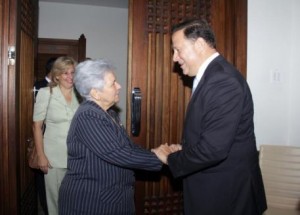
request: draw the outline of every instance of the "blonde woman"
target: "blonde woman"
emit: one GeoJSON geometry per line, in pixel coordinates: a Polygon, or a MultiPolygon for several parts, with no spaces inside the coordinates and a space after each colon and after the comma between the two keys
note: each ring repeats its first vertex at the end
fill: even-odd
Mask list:
{"type": "Polygon", "coordinates": [[[44,172],[45,176],[46,195],[47,199],[48,211],[50,215],[58,214],[58,193],[61,182],[65,174],[67,166],[67,151],[66,140],[71,120],[79,105],[73,86],[73,78],[75,67],[77,63],[73,58],[66,56],[58,58],[54,63],[51,71],[52,75],[52,80],[48,87],[42,88],[39,90],[34,107],[33,122],[33,130],[35,143],[38,156],[38,163],[40,170],[44,172]],[[46,124],[46,128],[44,132],[44,124],[46,124]]]}

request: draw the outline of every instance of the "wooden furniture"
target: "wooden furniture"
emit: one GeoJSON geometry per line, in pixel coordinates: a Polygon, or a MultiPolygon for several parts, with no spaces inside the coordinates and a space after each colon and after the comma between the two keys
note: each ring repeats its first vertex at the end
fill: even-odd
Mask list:
{"type": "Polygon", "coordinates": [[[264,182],[265,190],[267,199],[268,209],[263,215],[300,215],[300,147],[289,146],[267,145],[261,145],[259,159],[260,157],[260,165],[264,182]]]}

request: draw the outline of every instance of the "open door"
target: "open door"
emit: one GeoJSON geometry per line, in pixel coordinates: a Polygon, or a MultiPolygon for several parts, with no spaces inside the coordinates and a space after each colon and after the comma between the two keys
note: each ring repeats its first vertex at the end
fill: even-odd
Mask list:
{"type": "Polygon", "coordinates": [[[16,0],[2,0],[0,3],[0,12],[1,16],[0,23],[1,34],[0,49],[1,54],[0,65],[0,126],[1,130],[0,139],[0,191],[1,195],[0,200],[0,214],[17,214],[18,210],[18,204],[17,197],[18,193],[17,182],[17,159],[16,140],[15,135],[16,129],[15,122],[16,120],[15,115],[16,111],[14,106],[15,102],[15,98],[10,95],[15,95],[15,79],[16,67],[13,63],[13,59],[14,54],[13,49],[16,49],[16,20],[15,18],[17,13],[16,6],[16,0]],[[11,51],[11,56],[8,55],[9,48],[11,51]],[[9,63],[9,57],[13,58],[9,63]]]}
{"type": "MultiPolygon", "coordinates": [[[[206,18],[211,24],[216,34],[218,49],[225,57],[238,67],[242,73],[246,75],[246,58],[247,0],[129,0],[129,42],[127,116],[127,128],[133,141],[149,149],[154,148],[165,142],[172,143],[180,143],[186,109],[191,94],[192,79],[181,75],[180,68],[174,67],[172,60],[171,36],[170,31],[172,25],[188,18],[206,18]]],[[[137,214],[183,214],[183,204],[181,185],[181,181],[173,179],[167,167],[160,173],[137,172],[136,205],[137,214]]]]}
{"type": "Polygon", "coordinates": [[[27,164],[26,155],[26,149],[29,141],[32,137],[32,120],[33,94],[32,90],[35,52],[37,35],[38,5],[38,1],[34,0],[24,0],[20,1],[14,0],[1,0],[2,18],[0,22],[1,28],[1,66],[0,79],[1,83],[0,110],[1,135],[0,164],[0,190],[1,194],[0,211],[1,214],[35,214],[37,205],[34,187],[33,173],[27,164]]]}
{"type": "Polygon", "coordinates": [[[16,66],[16,93],[15,97],[16,101],[16,128],[17,126],[16,135],[17,139],[16,144],[16,148],[18,151],[17,157],[16,157],[19,167],[17,182],[20,188],[18,193],[20,213],[23,214],[29,214],[37,211],[37,198],[35,190],[35,183],[32,170],[28,167],[27,156],[26,157],[28,144],[33,137],[32,128],[32,121],[34,92],[32,91],[32,87],[34,79],[34,69],[36,54],[37,35],[38,15],[38,1],[32,0],[21,0],[18,8],[20,8],[20,25],[18,29],[18,40],[16,66]]]}

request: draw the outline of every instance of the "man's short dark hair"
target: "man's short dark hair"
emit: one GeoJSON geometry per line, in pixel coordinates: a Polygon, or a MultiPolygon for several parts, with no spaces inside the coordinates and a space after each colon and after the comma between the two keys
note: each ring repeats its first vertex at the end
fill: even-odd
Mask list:
{"type": "Polygon", "coordinates": [[[52,67],[57,58],[58,57],[52,57],[50,58],[49,58],[45,66],[46,71],[46,75],[51,72],[52,67]]]}
{"type": "Polygon", "coordinates": [[[211,28],[207,21],[204,19],[189,19],[191,20],[186,20],[180,23],[173,26],[172,29],[172,34],[178,31],[183,29],[184,34],[187,39],[195,40],[200,37],[204,39],[211,47],[216,48],[216,43],[214,33],[211,28]]]}

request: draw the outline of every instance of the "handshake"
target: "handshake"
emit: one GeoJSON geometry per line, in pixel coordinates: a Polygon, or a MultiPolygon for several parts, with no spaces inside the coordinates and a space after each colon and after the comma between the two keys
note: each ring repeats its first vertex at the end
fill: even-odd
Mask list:
{"type": "Polygon", "coordinates": [[[151,152],[155,153],[158,158],[165,164],[169,164],[167,163],[167,159],[169,155],[170,154],[176,152],[180,150],[182,150],[182,146],[179,144],[174,144],[168,145],[168,143],[165,143],[156,148],[152,149],[151,148],[151,152]]]}

